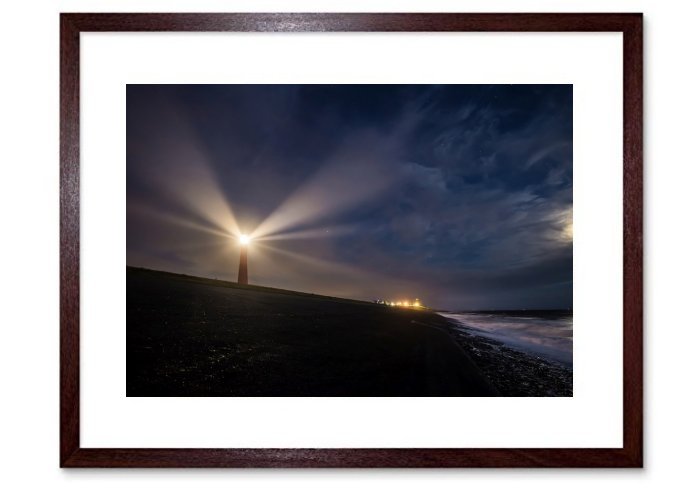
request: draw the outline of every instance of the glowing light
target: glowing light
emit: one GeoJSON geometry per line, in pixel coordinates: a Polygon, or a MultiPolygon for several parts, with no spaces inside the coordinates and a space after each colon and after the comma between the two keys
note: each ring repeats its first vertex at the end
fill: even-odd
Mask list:
{"type": "Polygon", "coordinates": [[[424,307],[418,298],[415,298],[414,303],[407,300],[401,301],[377,300],[376,303],[381,304],[388,306],[395,307],[402,307],[414,309],[423,309],[424,307]]]}
{"type": "Polygon", "coordinates": [[[563,233],[564,240],[571,241],[573,240],[573,223],[568,223],[565,227],[563,233]]]}
{"type": "Polygon", "coordinates": [[[558,213],[556,217],[556,220],[560,229],[558,233],[557,239],[561,242],[569,243],[573,241],[573,213],[571,208],[570,208],[558,213]]]}
{"type": "Polygon", "coordinates": [[[250,242],[250,237],[247,235],[243,234],[239,236],[239,240],[242,245],[248,245],[250,242]]]}

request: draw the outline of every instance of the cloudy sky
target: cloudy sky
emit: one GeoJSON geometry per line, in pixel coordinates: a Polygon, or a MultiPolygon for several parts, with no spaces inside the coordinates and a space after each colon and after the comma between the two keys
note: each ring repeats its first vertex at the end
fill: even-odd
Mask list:
{"type": "Polygon", "coordinates": [[[127,264],[228,280],[236,280],[239,250],[235,234],[244,233],[255,236],[249,251],[250,283],[367,300],[417,298],[440,309],[533,309],[572,307],[572,86],[568,85],[324,85],[127,85],[127,264]]]}

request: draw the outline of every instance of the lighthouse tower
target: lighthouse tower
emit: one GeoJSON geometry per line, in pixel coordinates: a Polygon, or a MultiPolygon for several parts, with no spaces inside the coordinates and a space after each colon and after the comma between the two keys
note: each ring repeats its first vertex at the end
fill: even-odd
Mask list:
{"type": "Polygon", "coordinates": [[[247,264],[248,256],[247,252],[249,241],[250,243],[249,237],[245,235],[240,235],[240,258],[238,274],[238,283],[246,285],[248,284],[248,262],[247,264]]]}

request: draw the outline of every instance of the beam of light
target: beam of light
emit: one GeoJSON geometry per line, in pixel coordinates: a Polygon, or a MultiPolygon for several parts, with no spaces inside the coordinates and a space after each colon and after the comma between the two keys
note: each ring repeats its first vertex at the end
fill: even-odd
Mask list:
{"type": "Polygon", "coordinates": [[[239,237],[239,241],[241,245],[247,245],[249,244],[251,240],[249,236],[244,234],[241,234],[239,237]]]}
{"type": "Polygon", "coordinates": [[[235,253],[229,238],[228,242],[223,241],[211,243],[170,243],[164,240],[160,243],[150,245],[147,253],[142,250],[130,253],[127,248],[127,257],[131,260],[127,263],[134,266],[141,266],[178,273],[186,273],[190,275],[229,280],[235,279],[237,264],[232,261],[235,253]]]}
{"type": "Polygon", "coordinates": [[[139,149],[139,156],[148,163],[156,166],[143,167],[135,166],[129,172],[188,211],[215,226],[222,231],[235,235],[241,234],[238,223],[209,163],[208,158],[194,131],[183,116],[175,108],[163,107],[161,112],[153,112],[162,120],[167,120],[167,125],[163,126],[161,122],[150,123],[144,122],[139,124],[144,126],[152,125],[161,131],[149,136],[148,146],[139,146],[138,142],[131,144],[139,149]]]}
{"type": "Polygon", "coordinates": [[[191,241],[193,242],[183,241],[171,242],[167,239],[157,245],[153,246],[168,249],[174,253],[183,257],[193,255],[197,256],[203,253],[210,253],[214,250],[229,250],[228,244],[230,243],[230,239],[221,239],[217,237],[212,242],[200,241],[191,241]]]}
{"type": "Polygon", "coordinates": [[[358,298],[358,293],[367,294],[369,299],[379,276],[384,284],[392,284],[399,287],[404,283],[378,273],[360,269],[355,266],[321,259],[280,248],[269,244],[256,244],[256,252],[267,254],[271,264],[263,268],[267,273],[271,274],[275,284],[279,283],[279,278],[273,273],[279,266],[288,271],[295,271],[293,279],[295,286],[286,288],[342,297],[358,298]]]}
{"type": "Polygon", "coordinates": [[[217,183],[204,157],[198,149],[192,144],[181,143],[178,152],[179,157],[173,157],[169,164],[169,171],[166,177],[158,176],[157,181],[166,194],[184,207],[218,227],[223,231],[235,234],[240,232],[236,219],[229,205],[217,183]]]}
{"type": "Polygon", "coordinates": [[[202,162],[195,162],[181,171],[173,172],[173,176],[177,175],[183,180],[184,184],[171,184],[171,194],[183,201],[185,205],[219,227],[223,231],[238,235],[240,231],[237,221],[228,203],[207,166],[202,162]]]}
{"type": "Polygon", "coordinates": [[[393,160],[385,150],[381,150],[381,144],[372,142],[372,153],[368,153],[361,142],[341,151],[285,200],[252,232],[252,236],[263,238],[275,234],[318,222],[368,202],[383,193],[400,179],[391,170],[393,160]]]}
{"type": "Polygon", "coordinates": [[[215,225],[208,225],[171,213],[163,211],[142,203],[130,199],[127,203],[127,211],[140,217],[150,217],[161,222],[167,223],[181,227],[202,232],[227,239],[231,239],[231,234],[215,225]]]}
{"type": "Polygon", "coordinates": [[[337,225],[325,227],[314,228],[295,230],[277,233],[264,236],[256,237],[256,241],[268,241],[291,240],[330,237],[347,235],[357,232],[358,226],[356,225],[347,224],[349,225],[337,225]]]}
{"type": "Polygon", "coordinates": [[[285,249],[268,244],[261,244],[260,247],[265,250],[271,251],[277,254],[294,260],[303,264],[313,266],[327,273],[334,272],[346,272],[361,276],[370,274],[351,265],[325,260],[285,249]]]}

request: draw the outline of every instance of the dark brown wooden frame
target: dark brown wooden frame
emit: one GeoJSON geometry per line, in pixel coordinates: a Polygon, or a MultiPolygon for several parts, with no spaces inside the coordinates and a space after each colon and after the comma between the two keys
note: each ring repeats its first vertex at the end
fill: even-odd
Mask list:
{"type": "Polygon", "coordinates": [[[643,204],[642,141],[643,90],[642,14],[234,14],[83,14],[61,14],[60,45],[60,169],[61,185],[60,202],[61,356],[60,377],[60,466],[65,467],[643,467],[643,348],[642,331],[643,321],[642,232],[643,204]],[[80,448],[79,345],[80,322],[79,235],[80,222],[79,175],[79,79],[80,33],[101,31],[281,31],[292,32],[315,31],[426,31],[623,32],[624,137],[623,153],[624,193],[624,347],[623,448],[510,449],[506,448],[400,449],[226,449],[80,448]]]}

